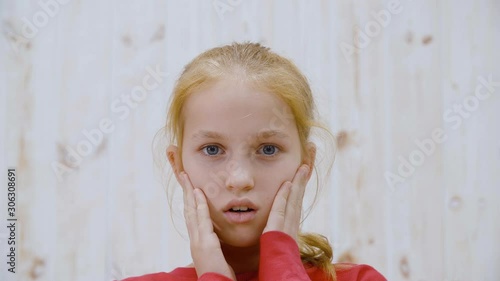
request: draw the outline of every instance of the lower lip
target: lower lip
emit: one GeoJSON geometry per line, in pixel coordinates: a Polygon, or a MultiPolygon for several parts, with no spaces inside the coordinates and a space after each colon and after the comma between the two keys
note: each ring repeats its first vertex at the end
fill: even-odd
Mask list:
{"type": "Polygon", "coordinates": [[[256,214],[256,211],[254,210],[246,212],[234,212],[228,211],[224,212],[225,217],[232,223],[240,223],[240,224],[249,222],[249,221],[253,220],[256,214]]]}

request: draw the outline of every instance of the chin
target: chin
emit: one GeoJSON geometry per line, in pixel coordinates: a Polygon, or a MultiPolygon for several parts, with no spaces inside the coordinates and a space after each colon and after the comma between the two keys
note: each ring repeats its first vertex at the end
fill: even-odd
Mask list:
{"type": "Polygon", "coordinates": [[[234,247],[249,247],[253,246],[258,245],[260,240],[261,232],[260,233],[254,232],[256,233],[249,233],[248,231],[242,232],[244,231],[238,232],[230,231],[229,233],[225,233],[221,235],[218,234],[220,240],[225,244],[234,247]]]}

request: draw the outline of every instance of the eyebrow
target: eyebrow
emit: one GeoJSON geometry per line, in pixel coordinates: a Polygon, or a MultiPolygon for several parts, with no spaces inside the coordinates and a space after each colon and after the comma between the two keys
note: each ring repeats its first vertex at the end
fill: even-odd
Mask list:
{"type": "MultiPolygon", "coordinates": [[[[194,139],[213,139],[226,140],[229,138],[217,132],[211,131],[201,130],[191,136],[194,139]]],[[[263,139],[268,139],[273,137],[284,138],[289,138],[289,135],[281,131],[275,130],[266,130],[258,133],[254,135],[254,138],[263,139]]]]}
{"type": "Polygon", "coordinates": [[[283,138],[289,138],[289,135],[281,131],[275,130],[265,130],[267,131],[262,131],[257,134],[256,133],[256,137],[259,137],[263,139],[266,139],[274,137],[283,138]]]}
{"type": "Polygon", "coordinates": [[[224,136],[223,135],[216,132],[210,131],[201,130],[191,136],[194,139],[221,139],[225,140],[228,138],[224,136]]]}

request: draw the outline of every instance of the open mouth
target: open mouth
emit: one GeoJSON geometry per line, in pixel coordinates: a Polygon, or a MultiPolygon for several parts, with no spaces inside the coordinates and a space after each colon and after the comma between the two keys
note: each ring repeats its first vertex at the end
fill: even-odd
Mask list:
{"type": "Polygon", "coordinates": [[[257,211],[253,208],[251,208],[247,206],[240,206],[236,205],[228,209],[224,213],[225,217],[227,218],[229,222],[237,224],[242,224],[251,222],[256,216],[257,211]]]}
{"type": "Polygon", "coordinates": [[[246,207],[234,207],[230,209],[227,211],[232,212],[239,213],[246,212],[250,212],[254,211],[254,209],[246,207]]]}
{"type": "Polygon", "coordinates": [[[255,219],[258,211],[258,207],[254,203],[248,199],[244,198],[245,199],[233,199],[225,206],[224,211],[224,215],[228,221],[228,222],[236,224],[244,224],[249,223],[255,219]]]}

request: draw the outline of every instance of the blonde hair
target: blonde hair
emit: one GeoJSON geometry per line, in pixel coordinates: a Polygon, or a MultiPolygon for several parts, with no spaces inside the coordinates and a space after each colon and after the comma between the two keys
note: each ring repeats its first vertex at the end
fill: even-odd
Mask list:
{"type": "MultiPolygon", "coordinates": [[[[166,131],[170,137],[170,144],[177,144],[179,155],[182,151],[184,122],[182,113],[183,107],[189,95],[212,82],[228,76],[236,76],[250,83],[257,88],[266,90],[277,95],[290,107],[297,127],[301,144],[303,159],[307,154],[307,143],[313,127],[324,129],[329,135],[333,137],[328,128],[315,119],[316,110],[312,93],[306,78],[291,61],[274,53],[268,48],[256,43],[245,42],[228,45],[211,49],[199,55],[186,65],[173,90],[167,117],[166,131]]],[[[335,270],[332,263],[333,251],[326,237],[315,233],[298,233],[298,243],[303,263],[315,266],[323,270],[332,280],[336,280],[335,270]]],[[[333,161],[326,170],[329,175],[333,161]]]]}

